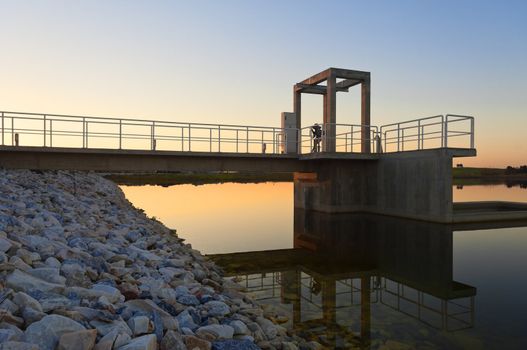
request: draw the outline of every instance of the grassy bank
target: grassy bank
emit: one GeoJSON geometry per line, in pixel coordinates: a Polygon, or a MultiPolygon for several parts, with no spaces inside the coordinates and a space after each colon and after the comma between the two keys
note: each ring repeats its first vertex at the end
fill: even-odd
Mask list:
{"type": "Polygon", "coordinates": [[[197,174],[191,173],[155,173],[153,174],[110,174],[105,177],[121,185],[143,185],[147,184],[152,185],[168,186],[182,184],[192,184],[196,185],[234,182],[239,183],[283,182],[288,182],[293,181],[293,173],[201,173],[197,174]]]}
{"type": "MultiPolygon", "coordinates": [[[[251,183],[274,182],[289,182],[293,181],[293,173],[154,173],[150,174],[144,173],[137,174],[131,173],[123,173],[121,174],[107,174],[105,177],[121,185],[154,185],[167,186],[183,184],[192,184],[197,185],[227,183],[251,183]]],[[[515,184],[527,182],[527,174],[507,174],[505,169],[489,168],[453,168],[453,181],[454,185],[471,185],[484,184],[507,183],[515,184]]]]}
{"type": "Polygon", "coordinates": [[[513,185],[525,183],[527,182],[527,174],[507,174],[506,169],[492,168],[453,168],[453,181],[454,185],[467,185],[490,184],[506,183],[513,185]]]}

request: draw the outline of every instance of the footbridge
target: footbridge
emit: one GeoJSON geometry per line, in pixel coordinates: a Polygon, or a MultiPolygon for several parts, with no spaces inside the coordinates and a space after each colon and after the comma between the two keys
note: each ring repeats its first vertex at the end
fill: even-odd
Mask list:
{"type": "Polygon", "coordinates": [[[474,118],[470,116],[443,114],[382,125],[370,124],[370,72],[330,68],[294,85],[293,94],[293,112],[282,112],[280,127],[216,124],[139,119],[99,117],[0,111],[0,168],[86,170],[110,172],[123,171],[148,172],[210,172],[233,171],[256,172],[295,172],[295,207],[325,212],[369,212],[444,222],[452,222],[452,181],[451,170],[453,157],[474,156],[474,118]],[[339,124],[336,120],[336,92],[346,92],[354,85],[361,85],[361,122],[357,124],[339,124]],[[301,125],[301,96],[306,93],[323,95],[323,120],[318,127],[301,125]]]}

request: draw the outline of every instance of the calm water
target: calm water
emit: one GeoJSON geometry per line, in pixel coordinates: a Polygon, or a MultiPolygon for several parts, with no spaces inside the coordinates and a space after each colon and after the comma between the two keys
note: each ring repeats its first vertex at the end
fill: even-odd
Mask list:
{"type": "MultiPolygon", "coordinates": [[[[452,226],[367,215],[332,215],[308,213],[293,209],[293,183],[265,183],[255,184],[182,185],[169,187],[148,186],[122,187],[128,199],[135,205],[178,231],[179,235],[223,266],[227,274],[237,280],[287,327],[293,327],[305,337],[315,339],[330,348],[408,348],[527,349],[527,227],[512,227],[458,231],[452,226]]],[[[486,186],[465,186],[461,189],[454,188],[454,201],[487,200],[527,201],[527,189],[500,185],[486,186]]]]}

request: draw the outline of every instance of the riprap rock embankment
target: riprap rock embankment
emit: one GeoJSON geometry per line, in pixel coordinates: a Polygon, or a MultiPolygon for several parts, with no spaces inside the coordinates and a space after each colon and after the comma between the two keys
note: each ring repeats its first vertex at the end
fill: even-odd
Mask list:
{"type": "MultiPolygon", "coordinates": [[[[236,285],[223,279],[216,267],[160,223],[149,218],[130,204],[115,184],[95,174],[79,173],[0,170],[0,349],[114,349],[129,350],[152,349],[296,349],[300,338],[287,335],[286,330],[265,318],[261,309],[243,294],[236,285]]],[[[315,345],[305,343],[301,347],[315,345]]]]}

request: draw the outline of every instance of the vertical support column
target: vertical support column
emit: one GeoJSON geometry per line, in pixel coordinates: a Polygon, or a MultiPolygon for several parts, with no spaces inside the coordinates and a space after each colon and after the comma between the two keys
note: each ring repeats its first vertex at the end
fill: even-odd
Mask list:
{"type": "Polygon", "coordinates": [[[301,274],[300,270],[289,270],[287,271],[282,271],[281,274],[282,283],[281,284],[281,302],[287,304],[292,304],[293,308],[293,319],[292,317],[293,327],[301,322],[301,274]]]}
{"type": "Polygon", "coordinates": [[[335,332],[336,327],[337,323],[336,318],[336,280],[327,278],[321,281],[322,287],[322,305],[323,319],[325,323],[328,336],[327,340],[329,344],[332,344],[331,348],[335,348],[336,343],[335,332]]]}
{"type": "Polygon", "coordinates": [[[323,150],[326,152],[336,152],[336,75],[332,70],[327,80],[327,88],[326,93],[324,96],[325,103],[324,124],[324,130],[325,134],[323,136],[324,143],[323,144],[323,150]]]}
{"type": "Polygon", "coordinates": [[[361,87],[361,144],[361,153],[371,153],[371,138],[370,127],[371,123],[370,116],[370,101],[371,83],[369,78],[362,82],[361,87]]]}
{"type": "Polygon", "coordinates": [[[371,288],[370,283],[370,275],[365,277],[361,277],[361,327],[360,331],[361,335],[361,340],[362,348],[369,348],[371,335],[371,307],[370,292],[371,288]]]}
{"type": "Polygon", "coordinates": [[[299,154],[302,153],[300,140],[301,128],[301,92],[297,90],[296,84],[294,87],[294,103],[293,110],[295,114],[296,118],[296,128],[297,130],[295,140],[288,140],[288,142],[295,142],[297,146],[297,151],[299,154]]]}

